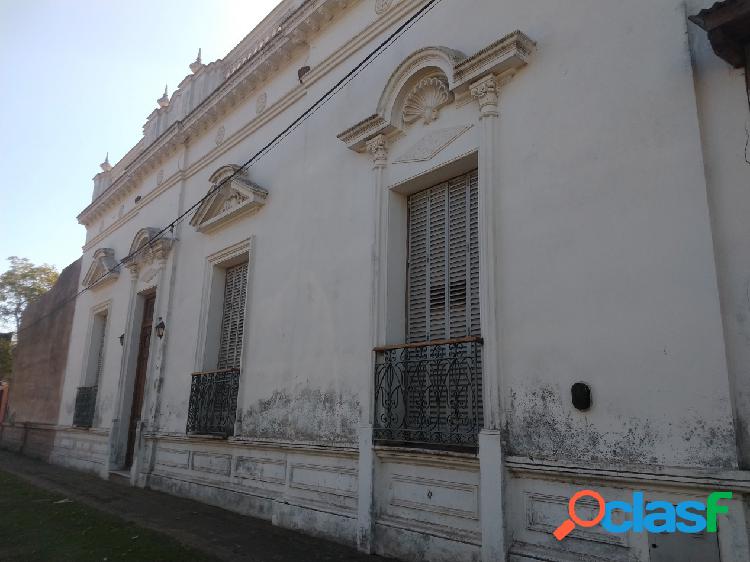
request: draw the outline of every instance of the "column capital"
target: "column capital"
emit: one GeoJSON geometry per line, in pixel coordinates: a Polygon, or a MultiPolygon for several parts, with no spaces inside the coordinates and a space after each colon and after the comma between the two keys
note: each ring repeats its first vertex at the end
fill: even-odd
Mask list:
{"type": "Polygon", "coordinates": [[[139,270],[138,263],[134,261],[130,260],[124,264],[128,270],[130,274],[131,281],[137,281],[139,274],[139,270]]]}
{"type": "Polygon", "coordinates": [[[387,163],[387,145],[385,137],[382,133],[365,142],[367,150],[373,157],[373,163],[375,168],[384,168],[387,163]]]}
{"type": "Polygon", "coordinates": [[[500,82],[494,74],[489,74],[470,84],[470,94],[479,101],[479,104],[481,116],[492,115],[496,116],[498,114],[497,110],[499,95],[500,82]]]}

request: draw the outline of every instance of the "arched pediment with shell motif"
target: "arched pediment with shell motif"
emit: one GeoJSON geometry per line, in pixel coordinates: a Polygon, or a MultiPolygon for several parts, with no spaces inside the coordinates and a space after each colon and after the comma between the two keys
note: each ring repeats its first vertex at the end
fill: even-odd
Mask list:
{"type": "MultiPolygon", "coordinates": [[[[425,47],[414,52],[398,65],[385,84],[373,114],[340,133],[337,137],[351,149],[360,152],[366,151],[368,141],[379,135],[390,137],[397,136],[410,126],[417,123],[430,124],[439,118],[441,110],[460,96],[468,94],[471,84],[482,77],[491,74],[499,77],[510,76],[526,65],[535,48],[535,43],[519,30],[501,38],[469,57],[456,50],[441,46],[425,47]]],[[[432,145],[453,134],[443,131],[438,140],[430,139],[432,145]]]]}
{"type": "Polygon", "coordinates": [[[172,246],[173,238],[161,229],[154,227],[147,227],[141,229],[136,233],[130,246],[129,252],[127,257],[123,259],[123,264],[132,270],[137,271],[141,270],[145,265],[149,265],[158,260],[162,261],[166,259],[172,246]]]}

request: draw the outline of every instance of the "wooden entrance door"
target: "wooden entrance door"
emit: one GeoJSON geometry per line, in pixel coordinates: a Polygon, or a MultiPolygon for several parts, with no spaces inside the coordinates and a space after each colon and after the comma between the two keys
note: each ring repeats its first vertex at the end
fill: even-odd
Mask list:
{"type": "Polygon", "coordinates": [[[125,468],[129,468],[132,464],[134,451],[137,423],[140,419],[143,403],[152,328],[155,299],[155,293],[145,297],[142,322],[140,330],[138,352],[131,410],[129,420],[128,437],[125,468]]]}

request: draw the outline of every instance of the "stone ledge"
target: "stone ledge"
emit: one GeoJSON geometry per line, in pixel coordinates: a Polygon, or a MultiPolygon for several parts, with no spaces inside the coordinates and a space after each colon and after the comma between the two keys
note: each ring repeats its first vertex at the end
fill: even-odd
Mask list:
{"type": "Polygon", "coordinates": [[[504,464],[513,475],[526,477],[569,482],[580,480],[588,482],[646,484],[650,486],[693,489],[722,489],[746,493],[750,493],[750,471],[736,470],[718,470],[671,467],[639,466],[625,466],[617,468],[603,465],[598,466],[590,464],[583,466],[570,463],[536,460],[524,457],[507,457],[504,464]]]}

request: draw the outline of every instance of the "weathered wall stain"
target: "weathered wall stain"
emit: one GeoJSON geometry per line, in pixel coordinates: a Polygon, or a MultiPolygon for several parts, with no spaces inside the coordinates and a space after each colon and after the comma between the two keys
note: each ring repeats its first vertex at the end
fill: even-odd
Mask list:
{"type": "Polygon", "coordinates": [[[112,411],[113,407],[113,397],[111,393],[99,396],[97,402],[95,412],[94,427],[106,427],[110,425],[110,419],[106,413],[112,411]]]}
{"type": "Polygon", "coordinates": [[[603,431],[590,422],[590,416],[573,411],[571,407],[561,401],[561,391],[551,386],[542,386],[535,389],[512,391],[505,421],[505,441],[509,454],[547,460],[576,461],[628,464],[653,464],[731,468],[735,466],[734,431],[730,421],[721,426],[692,416],[663,425],[647,418],[621,417],[617,419],[618,431],[603,431]]]}
{"type": "Polygon", "coordinates": [[[246,437],[323,442],[332,442],[352,444],[357,441],[357,428],[360,417],[360,406],[358,397],[344,395],[335,391],[324,392],[319,389],[303,388],[292,394],[277,390],[267,400],[260,400],[242,413],[241,434],[246,437]]]}

